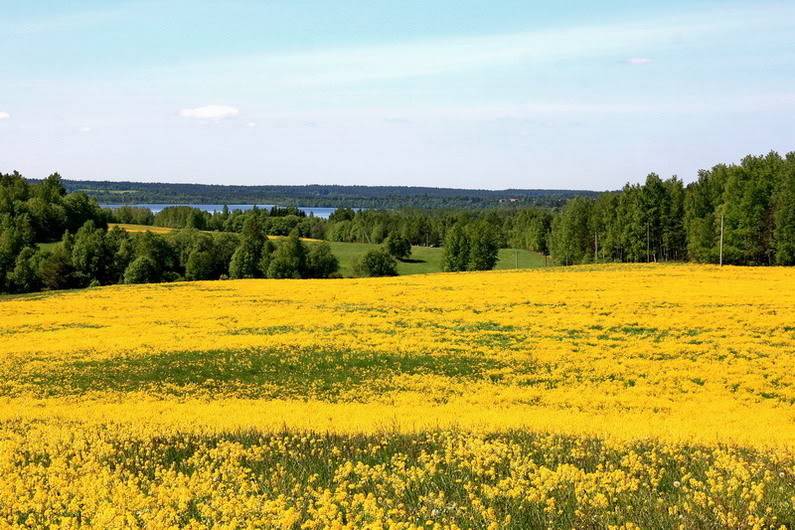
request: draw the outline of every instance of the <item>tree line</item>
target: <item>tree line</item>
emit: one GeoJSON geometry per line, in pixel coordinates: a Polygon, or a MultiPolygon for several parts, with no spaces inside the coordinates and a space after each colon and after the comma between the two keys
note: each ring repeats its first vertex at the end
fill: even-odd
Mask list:
{"type": "Polygon", "coordinates": [[[412,245],[444,246],[444,270],[452,271],[493,269],[499,247],[523,248],[548,255],[557,263],[690,261],[744,265],[795,265],[795,152],[782,156],[774,152],[763,156],[748,156],[737,164],[720,164],[699,172],[697,180],[687,186],[677,177],[663,179],[652,172],[642,184],[627,184],[622,190],[568,200],[562,208],[518,208],[358,210],[340,207],[327,220],[307,215],[292,206],[210,213],[186,206],[169,207],[156,214],[144,208],[124,207],[112,210],[100,208],[96,200],[82,192],[68,193],[58,173],[31,184],[20,173],[0,174],[0,292],[21,292],[123,282],[166,281],[177,279],[330,277],[337,275],[338,263],[327,244],[306,244],[301,237],[379,245],[356,263],[359,275],[395,275],[397,260],[409,257],[412,245]],[[173,235],[131,234],[119,229],[106,230],[109,222],[155,225],[181,229],[173,235]]]}
{"type": "Polygon", "coordinates": [[[192,184],[174,183],[106,182],[66,180],[67,191],[82,191],[97,199],[100,203],[115,204],[121,199],[128,204],[275,204],[311,207],[315,206],[337,208],[352,207],[375,209],[396,209],[409,207],[426,209],[441,208],[483,208],[500,206],[513,207],[540,206],[558,207],[574,196],[595,196],[597,192],[576,190],[548,190],[526,189],[490,190],[471,190],[447,188],[400,186],[292,185],[263,185],[257,186],[192,184]]]}
{"type": "MultiPolygon", "coordinates": [[[[224,278],[324,278],[337,275],[339,264],[327,243],[319,242],[308,245],[302,241],[298,229],[278,241],[269,240],[257,214],[240,217],[241,226],[238,232],[205,232],[195,228],[186,228],[164,236],[150,232],[130,233],[118,227],[108,230],[108,221],[114,221],[119,213],[101,209],[96,200],[81,192],[67,193],[58,173],[31,185],[18,173],[0,174],[0,292],[18,293],[124,283],[138,283],[183,280],[206,280],[224,278]]],[[[296,212],[273,210],[273,217],[296,216],[296,212]]],[[[195,212],[180,209],[170,215],[189,215],[195,212]]],[[[143,212],[129,211],[120,215],[144,215],[143,212]]],[[[136,216],[135,221],[154,220],[136,216]]]]}
{"type": "Polygon", "coordinates": [[[248,223],[242,233],[207,233],[192,229],[184,229],[163,236],[152,232],[130,233],[116,226],[109,230],[96,226],[89,220],[73,234],[67,230],[60,243],[50,246],[24,246],[6,269],[3,291],[17,293],[85,287],[123,283],[129,284],[180,281],[255,278],[326,278],[336,276],[339,264],[326,242],[306,244],[294,233],[279,241],[269,240],[254,223],[248,223]]]}
{"type": "Polygon", "coordinates": [[[293,207],[254,208],[250,210],[230,210],[228,206],[217,212],[210,212],[188,206],[169,206],[155,214],[148,208],[129,206],[122,206],[107,210],[111,222],[125,224],[136,224],[166,227],[179,229],[186,228],[194,228],[200,230],[232,232],[241,232],[247,219],[256,217],[258,223],[268,235],[286,236],[296,229],[301,237],[320,239],[324,239],[325,229],[325,220],[314,216],[307,216],[303,211],[293,207]]]}
{"type": "Polygon", "coordinates": [[[795,265],[795,152],[782,156],[772,151],[769,155],[745,157],[739,164],[719,164],[708,170],[701,170],[696,181],[686,186],[676,176],[663,181],[657,174],[650,174],[643,185],[627,185],[620,192],[605,193],[594,199],[576,198],[571,200],[554,216],[548,238],[550,252],[556,261],[563,264],[612,261],[623,262],[679,261],[686,260],[704,263],[724,263],[740,265],[795,265]]]}

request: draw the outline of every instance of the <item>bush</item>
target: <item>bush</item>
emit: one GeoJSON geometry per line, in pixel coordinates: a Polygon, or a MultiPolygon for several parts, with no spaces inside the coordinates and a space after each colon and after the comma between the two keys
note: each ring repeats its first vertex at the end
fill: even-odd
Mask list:
{"type": "Polygon", "coordinates": [[[397,262],[385,249],[374,249],[367,252],[354,266],[354,270],[357,276],[369,277],[392,276],[397,276],[397,262]]]}

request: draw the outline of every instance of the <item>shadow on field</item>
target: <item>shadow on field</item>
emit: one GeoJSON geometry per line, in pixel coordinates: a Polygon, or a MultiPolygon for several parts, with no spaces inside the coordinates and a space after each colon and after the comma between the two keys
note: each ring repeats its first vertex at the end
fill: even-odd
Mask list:
{"type": "MultiPolygon", "coordinates": [[[[377,387],[379,392],[400,389],[391,379],[397,375],[434,375],[473,381],[487,378],[486,372],[508,367],[506,361],[470,356],[413,355],[376,352],[326,351],[287,351],[254,349],[235,351],[191,351],[93,361],[74,362],[55,370],[9,377],[13,380],[10,389],[17,385],[41,396],[76,395],[92,391],[146,392],[163,395],[194,395],[198,392],[246,398],[309,398],[336,400],[344,392],[348,401],[357,389],[377,387]]],[[[528,363],[527,370],[534,368],[528,363]]]]}

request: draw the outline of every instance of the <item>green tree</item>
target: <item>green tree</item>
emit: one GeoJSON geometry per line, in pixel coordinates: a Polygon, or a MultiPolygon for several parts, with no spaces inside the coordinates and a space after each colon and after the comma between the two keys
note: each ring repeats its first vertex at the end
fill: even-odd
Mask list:
{"type": "Polygon", "coordinates": [[[37,195],[26,201],[26,209],[30,216],[34,228],[36,241],[53,241],[59,239],[64,230],[66,219],[66,214],[64,209],[60,202],[60,196],[58,196],[58,202],[48,202],[42,195],[37,195]]]}
{"type": "Polygon", "coordinates": [[[379,248],[370,250],[361,257],[354,265],[354,271],[357,276],[368,277],[397,276],[397,261],[385,249],[379,248]]]}
{"type": "Polygon", "coordinates": [[[178,269],[179,265],[179,259],[178,250],[175,246],[171,245],[165,237],[148,231],[135,235],[133,239],[134,255],[136,258],[144,256],[150,258],[156,265],[160,274],[170,271],[174,271],[178,269]]]}
{"type": "Polygon", "coordinates": [[[72,273],[71,258],[62,243],[51,250],[42,252],[41,258],[38,264],[38,276],[44,289],[53,290],[64,289],[71,286],[71,279],[72,273]]]}
{"type": "Polygon", "coordinates": [[[307,252],[305,246],[298,237],[298,233],[295,229],[287,238],[281,241],[273,253],[268,266],[268,278],[301,278],[306,274],[307,252]]]}
{"type": "Polygon", "coordinates": [[[260,260],[258,265],[260,273],[262,277],[268,277],[268,272],[273,255],[276,248],[273,242],[266,240],[262,247],[260,260]]]}
{"type": "Polygon", "coordinates": [[[388,236],[384,242],[384,246],[389,254],[395,258],[401,260],[407,259],[411,254],[411,244],[409,240],[401,235],[392,233],[388,236]]]}
{"type": "Polygon", "coordinates": [[[786,158],[786,165],[779,180],[774,201],[774,226],[775,258],[777,265],[795,265],[795,153],[789,153],[786,158]]]}
{"type": "Polygon", "coordinates": [[[75,234],[71,255],[71,262],[74,268],[74,275],[78,285],[83,287],[88,285],[94,280],[104,276],[104,270],[107,265],[107,257],[103,231],[95,227],[93,221],[87,221],[75,234]]]}
{"type": "MultiPolygon", "coordinates": [[[[75,192],[69,194],[64,197],[62,203],[65,216],[65,229],[75,232],[88,220],[92,220],[97,228],[107,229],[107,223],[106,215],[99,206],[96,200],[81,192],[75,192]]],[[[151,214],[148,208],[146,211],[151,214]]]]}
{"type": "Polygon", "coordinates": [[[252,246],[241,244],[235,251],[231,258],[229,268],[229,274],[230,278],[237,279],[254,278],[259,276],[259,262],[260,252],[254,250],[252,246]]]}
{"type": "Polygon", "coordinates": [[[469,243],[469,255],[468,270],[478,271],[483,270],[490,270],[494,268],[498,260],[499,240],[497,232],[493,225],[485,220],[482,220],[470,226],[468,231],[469,243]]]}
{"type": "Polygon", "coordinates": [[[266,238],[257,214],[247,216],[242,229],[240,243],[231,258],[229,269],[229,274],[231,278],[254,278],[261,276],[260,265],[262,257],[262,251],[266,238]]]}
{"type": "Polygon", "coordinates": [[[686,233],[688,259],[698,262],[706,263],[718,261],[719,248],[720,218],[718,208],[722,205],[725,185],[731,169],[724,165],[718,165],[709,170],[699,171],[698,180],[687,187],[685,195],[684,208],[684,222],[686,233]]]}
{"type": "Polygon", "coordinates": [[[305,277],[312,278],[327,278],[337,273],[339,268],[339,262],[336,256],[332,252],[330,245],[325,242],[310,245],[307,253],[305,277]]]}
{"type": "Polygon", "coordinates": [[[8,281],[10,289],[14,292],[23,293],[37,291],[40,289],[41,285],[38,274],[38,269],[40,256],[33,247],[27,246],[22,249],[16,258],[14,267],[8,275],[8,281]]]}
{"type": "Polygon", "coordinates": [[[185,276],[187,280],[208,280],[217,278],[213,256],[209,250],[194,249],[190,254],[186,262],[185,269],[185,276]]]}
{"type": "Polygon", "coordinates": [[[147,256],[140,256],[131,262],[124,273],[124,283],[129,284],[151,283],[160,281],[162,276],[157,263],[151,258],[147,256]]]}
{"type": "Polygon", "coordinates": [[[450,229],[445,238],[443,256],[443,267],[445,271],[454,272],[468,270],[470,261],[470,243],[469,238],[464,229],[461,225],[457,223],[450,229]]]}
{"type": "Polygon", "coordinates": [[[590,212],[593,204],[591,200],[582,198],[576,198],[567,202],[561,212],[553,219],[551,238],[551,252],[554,259],[559,263],[566,265],[577,264],[589,260],[592,256],[592,238],[589,227],[590,212]]]}
{"type": "Polygon", "coordinates": [[[106,232],[103,239],[104,250],[103,261],[103,267],[100,274],[96,279],[102,284],[113,284],[122,282],[124,272],[133,258],[132,251],[132,245],[129,234],[124,230],[118,227],[114,228],[106,232]]]}

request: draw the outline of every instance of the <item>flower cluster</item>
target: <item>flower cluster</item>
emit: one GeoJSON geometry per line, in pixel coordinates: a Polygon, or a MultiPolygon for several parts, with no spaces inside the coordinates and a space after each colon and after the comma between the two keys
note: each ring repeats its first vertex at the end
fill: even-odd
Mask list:
{"type": "Polygon", "coordinates": [[[594,438],[509,432],[498,434],[444,431],[415,434],[336,435],[297,431],[268,434],[169,433],[156,428],[117,424],[86,428],[67,423],[45,425],[7,423],[0,458],[0,523],[23,527],[98,528],[348,528],[635,528],[778,528],[795,517],[795,459],[774,457],[763,452],[719,446],[707,447],[644,441],[614,445],[594,438]]]}

